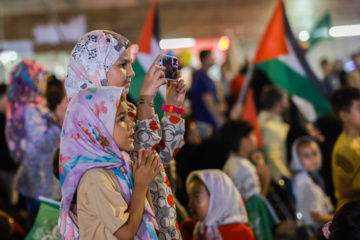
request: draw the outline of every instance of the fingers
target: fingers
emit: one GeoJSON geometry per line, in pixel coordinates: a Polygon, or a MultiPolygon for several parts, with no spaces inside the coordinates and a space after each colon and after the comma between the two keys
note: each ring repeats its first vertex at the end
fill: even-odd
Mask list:
{"type": "Polygon", "coordinates": [[[182,79],[180,79],[177,83],[177,92],[182,93],[186,92],[187,88],[187,85],[186,85],[184,80],[182,79]]]}
{"type": "Polygon", "coordinates": [[[155,151],[151,151],[150,149],[147,161],[146,166],[150,168],[156,156],[155,153],[155,151]]]}
{"type": "Polygon", "coordinates": [[[142,161],[142,159],[144,151],[141,149],[140,148],[138,155],[138,157],[136,163],[137,167],[139,167],[142,161]]]}
{"type": "Polygon", "coordinates": [[[147,163],[149,159],[149,154],[151,154],[151,149],[150,147],[144,151],[143,150],[142,162],[141,160],[141,165],[147,165],[147,163]]]}
{"type": "Polygon", "coordinates": [[[155,171],[157,169],[158,163],[158,159],[160,158],[156,152],[154,150],[155,155],[152,161],[150,168],[155,171]]]}
{"type": "Polygon", "coordinates": [[[162,54],[159,54],[156,59],[155,59],[153,63],[149,69],[148,71],[150,74],[154,74],[154,73],[157,69],[158,66],[159,68],[159,63],[162,57],[162,54]]]}

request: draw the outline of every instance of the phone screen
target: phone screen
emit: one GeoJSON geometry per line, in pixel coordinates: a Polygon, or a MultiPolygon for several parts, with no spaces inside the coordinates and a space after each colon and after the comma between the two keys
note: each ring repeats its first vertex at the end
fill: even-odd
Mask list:
{"type": "Polygon", "coordinates": [[[161,65],[165,66],[165,68],[166,68],[164,72],[165,74],[165,78],[168,80],[173,81],[177,81],[178,63],[178,59],[175,57],[164,55],[163,54],[161,65]]]}

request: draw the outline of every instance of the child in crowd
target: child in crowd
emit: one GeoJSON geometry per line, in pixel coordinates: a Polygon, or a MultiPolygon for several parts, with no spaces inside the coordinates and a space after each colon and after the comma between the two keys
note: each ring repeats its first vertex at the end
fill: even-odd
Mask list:
{"type": "Polygon", "coordinates": [[[246,211],[241,197],[239,193],[229,177],[223,172],[219,170],[203,170],[191,172],[186,182],[186,187],[189,195],[190,201],[189,205],[190,211],[194,219],[182,221],[181,228],[184,240],[203,239],[211,240],[218,239],[240,239],[247,240],[254,239],[253,233],[249,227],[245,225],[248,221],[246,211]]]}
{"type": "Polygon", "coordinates": [[[360,212],[360,201],[353,201],[345,204],[335,215],[332,221],[327,223],[323,228],[323,236],[318,239],[340,240],[347,239],[356,240],[360,240],[360,230],[359,226],[360,212]]]}
{"type": "Polygon", "coordinates": [[[255,135],[253,126],[249,122],[237,120],[239,121],[231,121],[222,127],[220,131],[221,138],[228,142],[231,153],[230,157],[226,162],[223,168],[224,172],[231,178],[245,201],[249,200],[254,194],[260,194],[266,197],[271,179],[270,168],[264,164],[264,160],[262,154],[254,151],[257,149],[257,140],[255,135]],[[248,158],[253,152],[253,159],[256,164],[256,167],[252,164],[248,158]]]}
{"type": "Polygon", "coordinates": [[[338,210],[346,203],[350,201],[360,200],[360,137],[360,90],[357,88],[347,87],[343,87],[334,92],[330,100],[334,115],[340,120],[343,125],[343,131],[338,138],[333,149],[332,160],[332,174],[335,191],[335,196],[337,199],[337,205],[336,210],[338,210]]]}
{"type": "Polygon", "coordinates": [[[246,207],[249,218],[249,225],[253,231],[256,239],[272,239],[272,228],[278,221],[277,217],[268,203],[266,199],[261,196],[266,196],[268,191],[269,185],[271,180],[270,169],[264,162],[263,155],[259,152],[254,152],[257,148],[257,140],[253,130],[253,126],[249,122],[237,120],[226,123],[219,132],[221,138],[228,143],[231,154],[229,158],[226,162],[223,168],[224,172],[231,178],[246,203],[246,207]],[[256,166],[253,165],[248,158],[251,154],[256,166]]]}
{"type": "Polygon", "coordinates": [[[296,210],[303,215],[303,222],[306,227],[310,227],[314,231],[320,230],[321,226],[332,219],[333,215],[331,214],[333,207],[329,199],[321,188],[311,176],[317,174],[320,168],[322,161],[321,153],[318,145],[311,137],[303,136],[294,141],[292,148],[292,159],[289,168],[292,171],[293,177],[292,181],[294,194],[296,199],[296,210]]]}
{"type": "Polygon", "coordinates": [[[66,216],[69,215],[80,231],[80,236],[74,236],[74,224],[61,224],[59,231],[59,240],[67,236],[71,239],[129,239],[157,239],[156,231],[159,227],[155,218],[151,201],[149,189],[151,183],[162,168],[160,157],[155,152],[148,150],[140,150],[138,160],[132,164],[129,155],[124,151],[131,151],[134,147],[133,136],[135,123],[129,118],[127,103],[122,95],[124,88],[110,87],[98,87],[85,90],[75,95],[69,105],[64,122],[61,137],[59,168],[64,207],[60,212],[60,221],[66,221],[66,216]],[[78,212],[75,212],[73,207],[76,202],[78,212]]]}

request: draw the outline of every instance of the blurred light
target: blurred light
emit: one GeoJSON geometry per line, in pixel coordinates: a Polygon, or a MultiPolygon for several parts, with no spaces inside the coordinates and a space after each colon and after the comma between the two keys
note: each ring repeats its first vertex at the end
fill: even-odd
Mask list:
{"type": "Polygon", "coordinates": [[[285,181],[282,179],[281,178],[278,182],[280,186],[284,186],[285,185],[285,181]]]}
{"type": "Polygon", "coordinates": [[[15,61],[16,60],[18,56],[16,52],[12,51],[11,50],[8,54],[10,61],[15,61]]]}
{"type": "Polygon", "coordinates": [[[14,51],[5,51],[0,54],[0,61],[4,64],[8,63],[9,62],[13,62],[17,60],[18,56],[18,54],[14,51]]]}
{"type": "Polygon", "coordinates": [[[160,41],[160,45],[161,49],[172,49],[183,48],[187,48],[195,46],[196,42],[197,41],[193,38],[180,38],[176,39],[164,39],[160,41]]]}
{"type": "Polygon", "coordinates": [[[11,59],[8,53],[7,52],[3,52],[0,56],[0,61],[5,64],[6,63],[10,61],[11,59]]]}
{"type": "Polygon", "coordinates": [[[300,41],[305,42],[309,40],[310,36],[309,32],[304,30],[299,33],[299,37],[300,41]]]}
{"type": "Polygon", "coordinates": [[[229,48],[230,44],[230,40],[228,36],[222,36],[219,41],[218,46],[221,51],[227,51],[229,48]]]}
{"type": "Polygon", "coordinates": [[[333,37],[341,37],[352,36],[356,36],[360,35],[360,24],[356,25],[348,25],[331,27],[329,31],[330,36],[333,37]]]}
{"type": "Polygon", "coordinates": [[[301,220],[303,217],[302,213],[298,212],[296,213],[297,219],[301,220]]]}
{"type": "Polygon", "coordinates": [[[348,61],[344,66],[344,68],[346,72],[350,72],[356,69],[356,66],[354,61],[352,60],[350,61],[348,61]]]}
{"type": "Polygon", "coordinates": [[[56,66],[54,70],[56,77],[61,79],[65,77],[66,77],[66,75],[65,68],[63,66],[59,65],[57,66],[56,66]]]}

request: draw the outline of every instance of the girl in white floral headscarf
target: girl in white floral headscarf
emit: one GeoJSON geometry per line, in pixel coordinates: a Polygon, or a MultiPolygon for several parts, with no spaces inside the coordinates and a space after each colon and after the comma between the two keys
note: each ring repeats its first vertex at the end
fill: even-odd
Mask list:
{"type": "MultiPolygon", "coordinates": [[[[166,82],[163,71],[164,67],[158,65],[161,58],[160,54],[149,69],[145,76],[140,92],[138,103],[138,108],[129,103],[129,116],[136,121],[134,140],[135,149],[130,153],[131,159],[135,160],[140,149],[146,149],[150,147],[158,152],[164,165],[168,164],[183,145],[184,121],[179,114],[173,113],[165,112],[161,124],[154,110],[153,100],[161,85],[167,84],[166,104],[176,107],[181,107],[186,93],[186,87],[184,80],[180,79],[175,82],[166,82]]],[[[86,88],[100,86],[111,86],[124,87],[128,92],[131,82],[131,78],[135,76],[134,72],[131,65],[132,60],[131,56],[129,40],[117,33],[105,30],[97,30],[85,34],[78,42],[71,53],[70,60],[68,67],[68,75],[65,81],[65,87],[67,92],[68,98],[72,98],[76,94],[86,88]]],[[[163,239],[181,239],[176,219],[176,208],[173,200],[172,193],[166,173],[163,169],[156,178],[150,189],[156,216],[160,224],[160,228],[159,237],[163,239]]]]}

